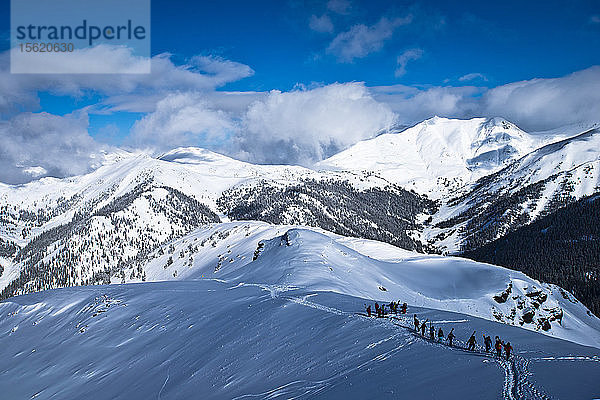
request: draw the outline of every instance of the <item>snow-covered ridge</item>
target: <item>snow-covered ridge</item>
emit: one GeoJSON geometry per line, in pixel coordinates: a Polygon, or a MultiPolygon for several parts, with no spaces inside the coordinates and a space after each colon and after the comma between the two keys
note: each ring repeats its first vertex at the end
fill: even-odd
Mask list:
{"type": "Polygon", "coordinates": [[[274,288],[288,288],[297,287],[313,291],[328,291],[387,302],[394,300],[406,301],[409,305],[455,312],[522,327],[574,342],[600,348],[600,321],[570,294],[554,285],[542,284],[517,271],[457,258],[413,253],[384,243],[340,236],[315,228],[274,225],[255,222],[232,222],[200,228],[182,238],[162,247],[151,255],[151,259],[144,268],[146,279],[151,281],[203,279],[216,278],[238,283],[270,285],[274,288]]]}

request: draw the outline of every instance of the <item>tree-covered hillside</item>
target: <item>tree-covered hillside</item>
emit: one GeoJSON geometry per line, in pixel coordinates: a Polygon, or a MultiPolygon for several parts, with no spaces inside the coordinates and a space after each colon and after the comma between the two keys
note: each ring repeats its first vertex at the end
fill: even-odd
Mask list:
{"type": "Polygon", "coordinates": [[[596,315],[600,317],[600,194],[582,199],[512,232],[503,237],[474,250],[463,253],[465,257],[502,266],[521,271],[539,280],[556,284],[572,292],[596,315]]]}

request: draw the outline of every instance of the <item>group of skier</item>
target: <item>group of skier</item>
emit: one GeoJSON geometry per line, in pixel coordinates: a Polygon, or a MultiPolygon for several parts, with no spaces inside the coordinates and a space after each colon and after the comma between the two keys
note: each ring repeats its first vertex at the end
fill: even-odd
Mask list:
{"type": "MultiPolygon", "coordinates": [[[[400,301],[395,302],[393,301],[388,304],[383,304],[379,305],[376,301],[375,304],[375,313],[378,318],[384,317],[387,315],[386,306],[390,308],[390,313],[395,314],[401,313],[402,314],[406,314],[407,310],[407,303],[400,304],[400,301]]],[[[373,313],[371,305],[366,306],[367,317],[371,317],[373,313]]]]}
{"type": "MultiPolygon", "coordinates": [[[[427,326],[428,320],[420,322],[416,314],[413,316],[415,332],[420,332],[422,336],[427,337],[426,334],[428,333],[430,340],[441,342],[445,339],[448,346],[453,346],[453,342],[455,338],[454,329],[453,327],[445,337],[441,326],[437,331],[431,322],[427,331],[427,326]]],[[[502,357],[503,349],[507,360],[509,359],[512,349],[510,342],[504,343],[497,335],[493,344],[490,336],[483,334],[483,341],[486,353],[492,352],[492,346],[498,357],[502,357]]],[[[391,314],[406,314],[407,310],[407,303],[400,304],[400,301],[392,302],[388,304],[379,304],[375,301],[375,316],[378,318],[386,317],[387,313],[386,307],[388,306],[391,314]]],[[[475,351],[477,342],[475,330],[467,341],[467,350],[471,351],[475,351]]],[[[370,305],[365,305],[368,318],[373,315],[373,311],[370,305]]]]}
{"type": "MultiPolygon", "coordinates": [[[[498,357],[502,357],[502,353],[503,349],[507,360],[509,360],[512,349],[510,342],[503,342],[497,335],[493,346],[498,357]]],[[[422,336],[426,336],[426,327],[428,320],[426,320],[420,323],[415,313],[414,316],[414,324],[416,333],[420,331],[422,336]]],[[[475,337],[476,332],[474,331],[467,341],[467,350],[471,351],[475,351],[477,342],[475,337]]],[[[485,352],[492,352],[492,340],[490,336],[483,334],[483,340],[485,348],[485,352]]],[[[448,345],[452,347],[455,336],[453,332],[454,328],[453,327],[446,337],[448,345]]],[[[430,322],[429,333],[429,339],[436,341],[436,332],[434,326],[430,322]]],[[[442,342],[444,339],[444,333],[441,327],[437,332],[437,341],[442,342]]]]}

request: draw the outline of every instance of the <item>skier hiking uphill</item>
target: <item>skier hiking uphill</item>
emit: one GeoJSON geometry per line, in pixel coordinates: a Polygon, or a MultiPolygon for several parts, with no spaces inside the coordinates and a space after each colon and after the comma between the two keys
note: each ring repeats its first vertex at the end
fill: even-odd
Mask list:
{"type": "Polygon", "coordinates": [[[485,351],[488,352],[489,352],[492,347],[492,341],[490,336],[486,336],[484,333],[483,338],[484,336],[485,351]]]}
{"type": "Polygon", "coordinates": [[[510,357],[510,353],[512,349],[510,342],[507,342],[504,346],[506,357],[506,358],[508,361],[510,357]]]}
{"type": "Polygon", "coordinates": [[[453,333],[454,328],[452,328],[447,337],[448,342],[449,346],[452,346],[452,343],[455,336],[453,333]]]}
{"type": "Polygon", "coordinates": [[[430,334],[430,338],[431,340],[435,340],[435,329],[433,325],[431,323],[429,332],[430,334]]]}
{"type": "Polygon", "coordinates": [[[426,320],[422,323],[421,324],[421,335],[424,336],[425,336],[426,326],[426,322],[427,324],[428,320],[426,320]]]}
{"type": "Polygon", "coordinates": [[[369,304],[366,308],[367,313],[368,317],[371,317],[371,307],[369,304]]]}
{"type": "Polygon", "coordinates": [[[413,318],[414,320],[415,331],[419,332],[419,321],[416,314],[415,313],[413,318]]]}
{"type": "Polygon", "coordinates": [[[475,330],[469,339],[468,338],[468,342],[467,340],[468,350],[474,351],[475,349],[476,340],[475,335],[475,330]]]}
{"type": "Polygon", "coordinates": [[[438,341],[441,342],[442,342],[444,338],[444,334],[442,328],[439,328],[438,333],[438,341]]]}
{"type": "Polygon", "coordinates": [[[502,343],[498,336],[496,336],[495,341],[495,348],[498,357],[501,357],[502,351],[502,343]]]}

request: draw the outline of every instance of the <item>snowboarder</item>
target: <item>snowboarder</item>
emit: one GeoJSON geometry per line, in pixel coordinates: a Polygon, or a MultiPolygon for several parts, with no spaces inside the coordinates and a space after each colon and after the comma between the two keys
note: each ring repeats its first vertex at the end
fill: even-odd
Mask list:
{"type": "Polygon", "coordinates": [[[430,332],[429,330],[430,335],[430,339],[433,340],[435,340],[435,330],[433,325],[431,323],[430,328],[430,332]]]}
{"type": "Polygon", "coordinates": [[[438,333],[438,341],[441,342],[442,342],[444,338],[444,334],[442,328],[439,328],[438,333]]]}
{"type": "Polygon", "coordinates": [[[407,310],[407,303],[403,303],[401,307],[401,312],[402,314],[406,314],[407,310]]]}
{"type": "Polygon", "coordinates": [[[467,340],[468,350],[473,351],[475,350],[476,339],[475,336],[475,330],[469,339],[467,340]]]}
{"type": "Polygon", "coordinates": [[[429,320],[425,320],[422,324],[421,322],[421,335],[424,336],[425,336],[426,324],[428,321],[429,320]]]}
{"type": "Polygon", "coordinates": [[[453,333],[454,328],[453,327],[447,337],[448,342],[449,346],[452,346],[452,343],[455,336],[453,333]]]}
{"type": "Polygon", "coordinates": [[[492,346],[492,342],[491,337],[484,334],[483,335],[485,347],[485,351],[488,352],[489,352],[492,346]]]}
{"type": "Polygon", "coordinates": [[[499,338],[500,337],[496,336],[495,341],[495,348],[498,357],[501,357],[502,351],[502,343],[499,338]]]}
{"type": "Polygon", "coordinates": [[[371,307],[369,304],[366,309],[368,317],[371,317],[371,307]]]}
{"type": "Polygon", "coordinates": [[[508,361],[510,357],[510,353],[512,349],[510,342],[507,342],[504,346],[506,357],[506,358],[508,361]]]}
{"type": "Polygon", "coordinates": [[[415,331],[418,332],[419,330],[419,321],[416,314],[414,314],[414,321],[415,331]]]}

